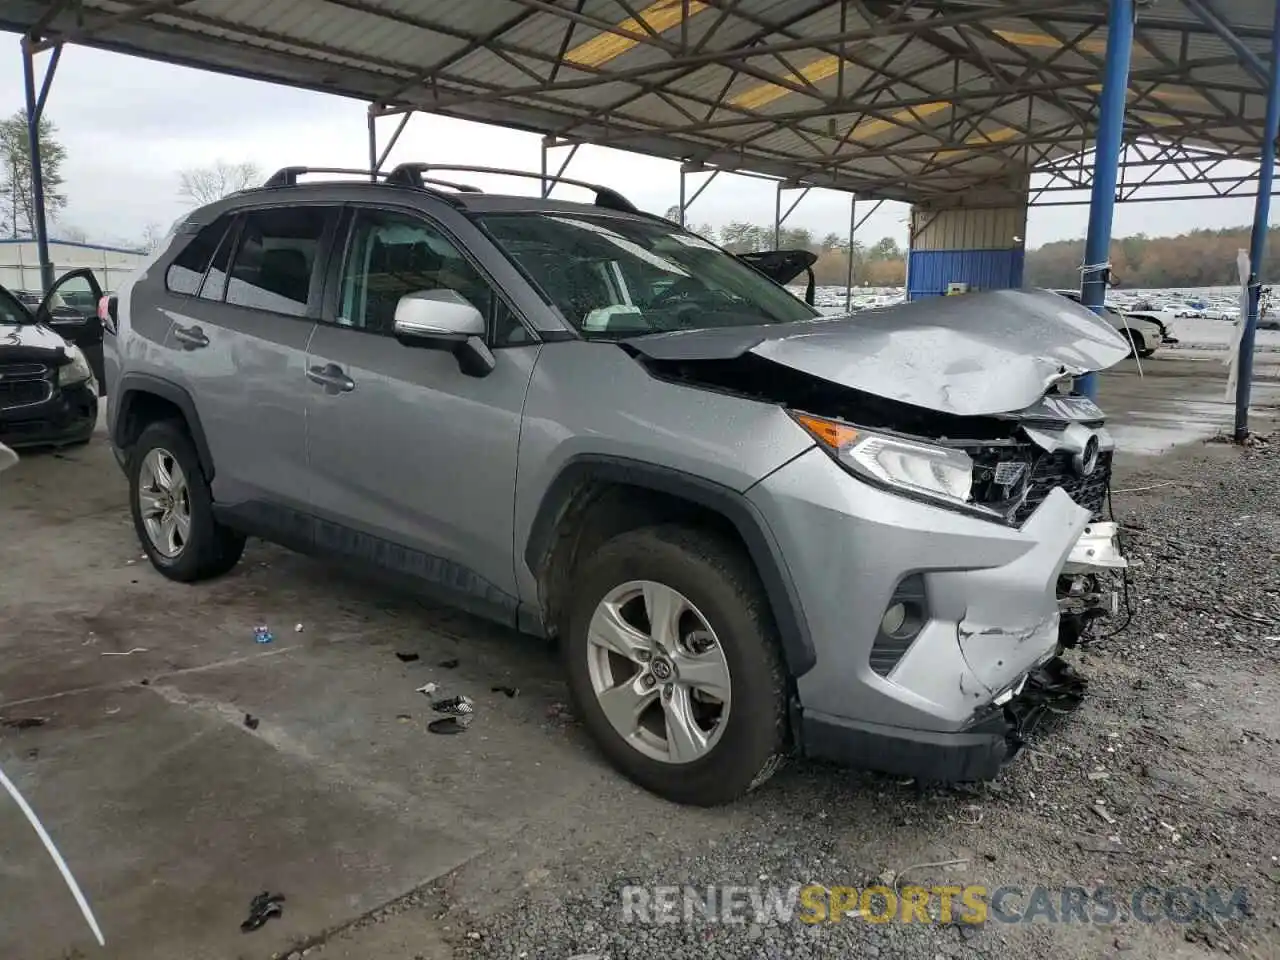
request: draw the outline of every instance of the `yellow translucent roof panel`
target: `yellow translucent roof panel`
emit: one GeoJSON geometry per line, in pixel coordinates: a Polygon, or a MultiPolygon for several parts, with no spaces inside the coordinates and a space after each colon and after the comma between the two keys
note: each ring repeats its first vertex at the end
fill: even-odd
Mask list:
{"type": "Polygon", "coordinates": [[[856,125],[849,135],[851,139],[862,140],[898,128],[900,123],[910,124],[914,120],[922,119],[951,107],[950,101],[936,101],[901,110],[891,115],[893,122],[888,119],[873,119],[864,121],[856,125]]]}
{"type": "MultiPolygon", "coordinates": [[[[567,62],[584,66],[599,67],[636,46],[641,41],[617,33],[605,32],[575,47],[566,53],[565,58],[567,62]]],[[[616,24],[619,30],[644,37],[650,29],[655,33],[661,33],[681,23],[684,15],[684,0],[657,0],[633,17],[616,24]]],[[[698,0],[687,0],[690,18],[706,9],[707,4],[698,0]]]]}

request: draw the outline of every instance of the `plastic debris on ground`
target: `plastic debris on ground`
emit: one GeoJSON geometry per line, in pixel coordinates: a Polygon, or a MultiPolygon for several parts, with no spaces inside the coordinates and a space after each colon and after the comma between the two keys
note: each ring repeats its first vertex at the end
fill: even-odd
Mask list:
{"type": "Polygon", "coordinates": [[[242,724],[249,729],[254,730],[258,729],[260,721],[259,719],[250,714],[246,713],[242,724]]]}
{"type": "Polygon", "coordinates": [[[420,659],[420,655],[416,653],[408,653],[396,652],[395,655],[399,661],[406,663],[418,661],[420,659]]]}
{"type": "Polygon", "coordinates": [[[250,905],[248,918],[240,924],[242,932],[252,932],[262,927],[270,918],[282,915],[282,904],[286,899],[283,894],[272,894],[265,891],[252,898],[250,905]]]}
{"type": "Polygon", "coordinates": [[[274,636],[265,625],[259,625],[254,628],[254,641],[260,644],[267,644],[273,642],[274,636]]]}
{"type": "Polygon", "coordinates": [[[118,656],[120,657],[129,656],[135,653],[147,652],[147,648],[135,647],[127,651],[105,651],[100,654],[102,656],[118,656]]]}
{"type": "Polygon", "coordinates": [[[461,716],[449,716],[440,718],[430,722],[427,726],[428,731],[434,734],[459,734],[465,731],[473,718],[471,714],[461,716]]]}
{"type": "Polygon", "coordinates": [[[455,657],[451,658],[447,658],[441,661],[438,665],[440,668],[447,669],[453,669],[458,667],[460,663],[459,659],[455,657]]]}
{"type": "Polygon", "coordinates": [[[301,633],[304,629],[304,625],[301,623],[297,623],[294,628],[294,633],[301,633]]]}
{"type": "Polygon", "coordinates": [[[444,699],[433,702],[432,708],[435,712],[447,714],[454,716],[464,716],[474,713],[474,703],[470,698],[464,695],[444,699]]]}
{"type": "Polygon", "coordinates": [[[0,720],[0,726],[11,729],[24,730],[44,726],[47,722],[48,718],[31,716],[32,717],[20,717],[0,720]]]}
{"type": "Polygon", "coordinates": [[[438,688],[438,684],[435,682],[428,682],[417,688],[416,688],[415,692],[429,696],[435,692],[438,688]]]}

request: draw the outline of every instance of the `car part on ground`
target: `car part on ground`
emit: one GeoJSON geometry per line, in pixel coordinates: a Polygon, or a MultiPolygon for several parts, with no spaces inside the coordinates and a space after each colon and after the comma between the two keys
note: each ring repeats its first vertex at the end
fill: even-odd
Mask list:
{"type": "MultiPolygon", "coordinates": [[[[376,182],[301,183],[301,169],[194,212],[118,297],[107,329],[110,438],[130,478],[135,527],[152,563],[172,580],[197,581],[229,570],[249,533],[358,566],[514,627],[559,638],[578,714],[612,764],[649,789],[684,803],[724,803],[763,782],[791,752],[945,781],[992,776],[1010,752],[1007,708],[1058,653],[1066,614],[1095,616],[1112,602],[1094,572],[1066,573],[1074,553],[1109,550],[1102,517],[1113,448],[1098,407],[1069,391],[1074,377],[1115,364],[1130,348],[1103,319],[1050,293],[999,290],[825,318],[752,267],[600,187],[594,205],[455,190],[411,164],[376,182]]],[[[785,252],[757,265],[795,267],[785,252]]]]}

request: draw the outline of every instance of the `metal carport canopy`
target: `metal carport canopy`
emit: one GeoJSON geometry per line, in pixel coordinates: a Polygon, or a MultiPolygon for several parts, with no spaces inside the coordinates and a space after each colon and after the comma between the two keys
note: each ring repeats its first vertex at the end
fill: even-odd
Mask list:
{"type": "MultiPolygon", "coordinates": [[[[1099,0],[478,0],[443,3],[401,0],[0,0],[0,26],[31,35],[36,50],[68,42],[367,100],[375,113],[418,110],[538,132],[559,141],[601,144],[708,166],[767,174],[791,182],[848,190],[862,196],[930,204],[1025,202],[1028,173],[1087,150],[1094,140],[1109,7],[1099,0]]],[[[1138,6],[1124,136],[1209,159],[1259,157],[1266,103],[1266,60],[1275,0],[1169,0],[1138,6]]]]}

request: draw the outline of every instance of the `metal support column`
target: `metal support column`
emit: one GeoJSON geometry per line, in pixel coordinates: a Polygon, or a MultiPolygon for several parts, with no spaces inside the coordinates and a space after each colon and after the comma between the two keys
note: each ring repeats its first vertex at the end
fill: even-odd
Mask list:
{"type": "Polygon", "coordinates": [[[682,164],[680,169],[679,192],[679,211],[678,222],[683,227],[687,227],[686,216],[687,210],[715,179],[720,171],[718,168],[711,170],[706,180],[693,192],[691,196],[687,194],[686,176],[690,173],[701,172],[706,172],[706,168],[697,164],[682,164]]]}
{"type": "Polygon", "coordinates": [[[855,235],[857,224],[856,215],[857,209],[856,194],[850,194],[850,217],[847,258],[847,288],[845,301],[846,313],[852,313],[852,289],[854,281],[855,235]]]}
{"type": "MultiPolygon", "coordinates": [[[[1108,286],[1109,272],[1109,252],[1125,111],[1135,14],[1134,0],[1110,0],[1105,61],[1094,163],[1089,223],[1081,282],[1082,303],[1101,316],[1108,286]]],[[[1085,374],[1077,383],[1078,389],[1088,397],[1097,398],[1097,383],[1095,374],[1085,374]]]]}
{"type": "MultiPolygon", "coordinates": [[[[36,240],[42,287],[42,292],[47,292],[54,284],[54,268],[50,259],[39,130],[44,108],[61,53],[61,43],[55,46],[38,95],[36,90],[34,56],[36,51],[31,37],[25,36],[21,40],[25,86],[25,105],[30,163],[32,209],[29,226],[36,240]]],[[[14,217],[16,223],[17,211],[15,204],[14,217]]]]}
{"type": "Polygon", "coordinates": [[[541,145],[541,195],[544,199],[550,196],[556,182],[555,178],[563,176],[581,145],[580,143],[571,143],[569,152],[554,174],[548,179],[548,166],[549,150],[555,147],[569,145],[558,140],[553,136],[549,135],[543,138],[541,145]]]}
{"type": "Polygon", "coordinates": [[[368,165],[371,181],[377,180],[375,169],[377,162],[377,146],[376,115],[372,103],[367,113],[368,151],[368,165]]]}
{"type": "Polygon", "coordinates": [[[1280,133],[1280,3],[1276,3],[1272,33],[1269,83],[1263,145],[1250,247],[1250,263],[1248,283],[1248,309],[1240,339],[1237,370],[1234,438],[1242,442],[1248,435],[1248,415],[1253,367],[1253,356],[1261,293],[1261,274],[1269,229],[1270,203],[1273,188],[1277,137],[1280,133]]]}
{"type": "Polygon", "coordinates": [[[773,246],[775,250],[781,248],[781,227],[787,221],[798,205],[807,195],[812,188],[801,184],[793,184],[782,181],[778,181],[776,185],[774,231],[773,240],[773,246]],[[782,209],[782,192],[787,189],[798,189],[802,192],[784,213],[782,209]]]}

